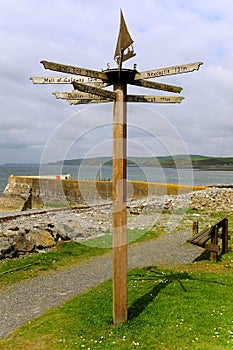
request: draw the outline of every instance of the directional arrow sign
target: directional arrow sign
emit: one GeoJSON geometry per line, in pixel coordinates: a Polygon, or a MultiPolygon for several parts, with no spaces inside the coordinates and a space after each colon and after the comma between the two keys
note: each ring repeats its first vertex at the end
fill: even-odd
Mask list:
{"type": "Polygon", "coordinates": [[[142,79],[140,80],[133,80],[130,84],[139,86],[147,88],[151,88],[154,89],[167,91],[175,93],[180,93],[182,89],[182,87],[178,87],[171,85],[164,84],[160,83],[143,80],[142,79]]]}
{"type": "Polygon", "coordinates": [[[96,95],[106,98],[108,98],[114,100],[116,95],[115,92],[113,92],[99,88],[88,85],[80,84],[82,83],[73,82],[73,84],[74,88],[80,91],[96,95]]]}
{"type": "MultiPolygon", "coordinates": [[[[69,92],[61,92],[55,91],[57,92],[53,92],[53,95],[55,95],[57,99],[64,99],[81,100],[91,100],[93,99],[101,101],[104,99],[100,96],[97,96],[92,94],[79,92],[76,89],[75,91],[69,92]]],[[[110,99],[107,100],[110,101],[110,99]]]]}
{"type": "Polygon", "coordinates": [[[107,83],[102,83],[104,82],[100,79],[85,77],[81,77],[73,76],[75,77],[69,76],[52,76],[50,77],[33,77],[29,79],[35,84],[70,84],[74,81],[86,84],[89,84],[93,86],[101,87],[105,87],[111,85],[107,83]]]}
{"type": "Polygon", "coordinates": [[[184,97],[166,96],[159,96],[141,95],[128,95],[127,98],[127,102],[137,102],[156,103],[180,103],[184,98],[184,97]]]}
{"type": "Polygon", "coordinates": [[[100,79],[108,81],[108,79],[105,73],[98,71],[88,69],[79,67],[66,65],[58,63],[51,62],[43,60],[41,62],[44,66],[45,69],[49,69],[55,71],[64,72],[62,73],[67,73],[84,76],[100,79]]]}
{"type": "Polygon", "coordinates": [[[198,70],[200,66],[200,65],[204,64],[201,62],[195,62],[197,63],[186,64],[177,66],[173,66],[164,68],[156,69],[138,73],[137,72],[134,79],[136,80],[141,79],[146,79],[163,76],[178,74],[186,73],[191,72],[195,70],[198,70]]]}

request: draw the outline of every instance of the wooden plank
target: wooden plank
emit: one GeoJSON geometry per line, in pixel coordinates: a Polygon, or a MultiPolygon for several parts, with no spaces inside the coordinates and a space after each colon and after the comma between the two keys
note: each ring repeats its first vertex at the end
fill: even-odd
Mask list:
{"type": "Polygon", "coordinates": [[[78,90],[83,92],[92,94],[97,95],[102,97],[107,98],[114,100],[115,98],[115,92],[113,92],[99,88],[88,85],[85,85],[81,83],[73,82],[73,84],[74,88],[78,90]]]}
{"type": "MultiPolygon", "coordinates": [[[[100,96],[97,96],[92,94],[80,92],[76,90],[69,92],[59,92],[57,91],[53,92],[53,93],[57,99],[64,99],[81,100],[89,100],[93,99],[98,100],[102,100],[104,99],[100,96]]],[[[109,98],[108,101],[111,101],[109,98]]]]}
{"type": "Polygon", "coordinates": [[[55,71],[72,74],[90,77],[108,81],[108,79],[105,73],[98,71],[88,69],[74,66],[66,65],[58,63],[46,61],[47,60],[43,60],[39,63],[42,63],[45,69],[49,69],[55,71]]]}
{"type": "Polygon", "coordinates": [[[130,82],[130,84],[139,86],[147,88],[155,89],[160,90],[167,91],[175,93],[180,93],[182,89],[182,87],[179,87],[171,85],[164,84],[156,82],[153,82],[144,80],[140,79],[142,80],[134,80],[130,82]]]}
{"type": "Polygon", "coordinates": [[[203,246],[207,240],[208,241],[211,237],[211,228],[205,228],[199,232],[187,241],[189,242],[196,245],[201,246],[203,246]]]}
{"type": "Polygon", "coordinates": [[[100,79],[92,78],[88,77],[62,76],[51,76],[49,77],[31,77],[30,80],[35,84],[72,84],[74,81],[86,84],[89,84],[93,86],[101,87],[105,87],[111,85],[108,83],[102,83],[104,82],[100,79]]]}
{"type": "Polygon", "coordinates": [[[127,102],[133,102],[158,103],[181,103],[184,98],[184,97],[166,96],[159,96],[141,95],[128,95],[127,98],[127,102]]]}
{"type": "Polygon", "coordinates": [[[151,70],[142,72],[136,73],[135,78],[135,80],[142,79],[146,79],[169,75],[180,74],[191,72],[195,70],[198,70],[200,66],[200,65],[204,64],[201,62],[197,62],[195,63],[185,64],[181,65],[168,67],[151,70]]]}
{"type": "Polygon", "coordinates": [[[206,249],[211,251],[212,252],[219,253],[220,251],[220,246],[215,244],[205,244],[205,247],[206,249]]]}

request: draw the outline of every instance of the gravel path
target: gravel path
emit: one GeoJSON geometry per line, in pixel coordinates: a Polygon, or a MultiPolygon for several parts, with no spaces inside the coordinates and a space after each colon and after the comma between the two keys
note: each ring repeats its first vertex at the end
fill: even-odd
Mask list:
{"type": "MultiPolygon", "coordinates": [[[[112,277],[112,257],[110,252],[103,256],[95,258],[87,262],[77,266],[60,271],[55,272],[20,283],[5,287],[0,292],[1,303],[0,310],[0,337],[4,337],[10,334],[15,328],[38,316],[44,311],[59,304],[64,301],[97,285],[112,277]]],[[[184,245],[183,244],[190,236],[190,232],[178,232],[176,233],[169,233],[149,242],[141,243],[129,248],[128,253],[128,264],[129,268],[148,266],[152,265],[155,266],[168,266],[191,262],[200,255],[200,248],[184,245]]]]}

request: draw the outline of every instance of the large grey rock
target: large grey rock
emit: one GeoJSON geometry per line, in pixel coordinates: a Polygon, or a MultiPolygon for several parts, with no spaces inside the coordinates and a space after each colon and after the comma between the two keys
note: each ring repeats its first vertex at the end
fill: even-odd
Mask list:
{"type": "Polygon", "coordinates": [[[27,239],[25,234],[21,232],[17,239],[16,240],[13,246],[14,246],[14,250],[18,253],[16,254],[24,253],[28,253],[33,251],[35,247],[35,244],[29,240],[27,239]]]}
{"type": "Polygon", "coordinates": [[[72,222],[61,223],[57,224],[56,227],[58,229],[61,239],[66,240],[75,240],[81,237],[84,237],[85,235],[83,229],[79,223],[74,221],[70,221],[72,222]]]}

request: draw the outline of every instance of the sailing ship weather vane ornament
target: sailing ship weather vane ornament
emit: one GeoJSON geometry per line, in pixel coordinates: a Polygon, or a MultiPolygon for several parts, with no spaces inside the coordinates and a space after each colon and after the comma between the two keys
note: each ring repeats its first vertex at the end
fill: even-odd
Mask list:
{"type": "Polygon", "coordinates": [[[134,41],[132,39],[130,35],[123,16],[122,9],[120,12],[120,27],[119,32],[118,39],[115,52],[114,59],[117,62],[119,70],[121,70],[123,62],[135,56],[136,54],[134,51],[133,45],[134,41]],[[124,51],[127,50],[127,52],[124,51]]]}
{"type": "Polygon", "coordinates": [[[122,69],[123,62],[135,56],[132,39],[127,28],[122,11],[120,13],[120,28],[114,58],[118,65],[118,69],[107,69],[103,71],[98,71],[80,67],[45,61],[41,61],[45,69],[73,75],[42,77],[36,77],[30,78],[34,84],[73,84],[74,90],[67,92],[53,92],[57,99],[66,99],[71,105],[81,104],[114,102],[113,115],[113,170],[112,189],[113,207],[112,222],[113,234],[112,238],[113,254],[113,323],[116,325],[127,320],[128,316],[127,303],[127,210],[126,204],[127,198],[126,164],[127,154],[126,150],[127,128],[127,102],[158,103],[180,103],[184,98],[180,96],[166,95],[161,96],[153,95],[131,95],[127,94],[127,84],[141,87],[175,93],[181,93],[182,87],[165,84],[148,80],[148,79],[157,78],[163,76],[187,73],[198,70],[202,62],[191,63],[139,72],[135,69],[122,69]],[[109,86],[113,86],[113,92],[104,88],[109,86]]]}

